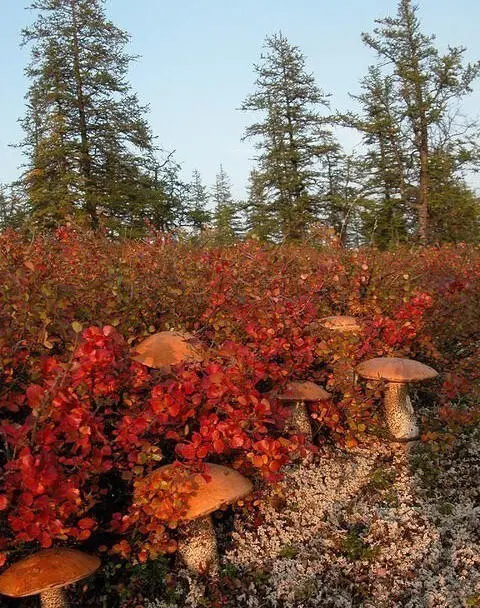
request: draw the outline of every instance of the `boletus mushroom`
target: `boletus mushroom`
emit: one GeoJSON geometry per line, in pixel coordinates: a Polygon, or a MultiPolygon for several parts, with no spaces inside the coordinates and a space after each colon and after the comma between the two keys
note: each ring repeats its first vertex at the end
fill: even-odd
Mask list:
{"type": "MultiPolygon", "coordinates": [[[[350,339],[351,335],[356,336],[363,330],[356,317],[344,315],[323,317],[319,322],[321,326],[330,331],[342,334],[348,334],[350,339]]],[[[343,370],[346,377],[352,384],[355,380],[355,374],[354,369],[350,361],[348,360],[344,362],[343,370]]],[[[335,375],[340,375],[341,366],[337,365],[335,370],[334,368],[335,375]]]]}
{"type": "Polygon", "coordinates": [[[306,406],[306,402],[323,401],[330,399],[331,395],[321,387],[313,382],[309,381],[292,382],[287,385],[285,392],[277,397],[291,405],[291,413],[290,424],[293,429],[301,433],[305,434],[308,439],[312,441],[312,429],[308,411],[306,406]]]}
{"type": "MultiPolygon", "coordinates": [[[[188,509],[181,521],[186,523],[178,547],[179,555],[189,569],[197,573],[209,573],[216,574],[218,570],[218,558],[216,538],[210,514],[223,506],[232,504],[251,493],[253,487],[251,482],[237,471],[228,467],[209,463],[205,467],[204,473],[209,477],[208,482],[201,473],[196,476],[197,487],[194,493],[188,496],[188,509]]],[[[157,480],[162,487],[163,474],[171,467],[176,465],[166,465],[155,470],[144,479],[154,486],[157,480]]]]}
{"type": "Polygon", "coordinates": [[[417,439],[419,435],[419,431],[414,412],[408,392],[408,383],[417,382],[435,378],[438,374],[434,369],[420,362],[406,358],[388,357],[381,357],[365,361],[357,366],[357,372],[359,376],[372,380],[386,380],[384,403],[387,426],[394,439],[398,441],[407,441],[417,439]]]}
{"type": "Polygon", "coordinates": [[[195,337],[188,333],[164,331],[150,336],[135,346],[132,350],[132,359],[139,362],[148,367],[159,369],[167,373],[170,371],[171,366],[186,361],[202,361],[204,357],[200,343],[195,337]]]}
{"type": "Polygon", "coordinates": [[[319,320],[320,325],[325,328],[336,331],[344,333],[359,333],[362,329],[356,318],[352,316],[342,315],[336,315],[334,316],[328,316],[323,318],[319,320]]]}
{"type": "Polygon", "coordinates": [[[68,608],[68,603],[64,591],[64,587],[85,578],[97,570],[101,564],[98,557],[87,554],[77,550],[66,548],[54,548],[40,551],[17,562],[0,575],[0,593],[14,598],[20,598],[39,594],[42,608],[68,608]]]}

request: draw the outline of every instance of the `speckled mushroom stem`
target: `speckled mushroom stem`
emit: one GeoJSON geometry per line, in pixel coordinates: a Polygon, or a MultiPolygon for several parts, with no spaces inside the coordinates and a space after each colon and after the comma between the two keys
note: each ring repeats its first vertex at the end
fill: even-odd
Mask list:
{"type": "Polygon", "coordinates": [[[69,604],[64,591],[61,587],[55,588],[44,591],[40,594],[41,604],[42,608],[68,608],[69,604]]]}
{"type": "Polygon", "coordinates": [[[212,576],[218,574],[218,553],[215,533],[212,521],[210,515],[208,515],[189,522],[184,531],[184,536],[179,540],[178,551],[180,556],[187,567],[194,572],[200,574],[207,573],[212,576]]]}
{"type": "Polygon", "coordinates": [[[419,431],[415,415],[408,392],[408,387],[406,383],[390,382],[386,384],[384,403],[387,426],[394,439],[398,441],[409,441],[417,439],[419,435],[419,431]]]}
{"type": "Polygon", "coordinates": [[[305,435],[308,440],[312,441],[312,429],[308,413],[307,408],[304,401],[294,401],[291,408],[291,413],[290,424],[291,428],[305,435]]]}

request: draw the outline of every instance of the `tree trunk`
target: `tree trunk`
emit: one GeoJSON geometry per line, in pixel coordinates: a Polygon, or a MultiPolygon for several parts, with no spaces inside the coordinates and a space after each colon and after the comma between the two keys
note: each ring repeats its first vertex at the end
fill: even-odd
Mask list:
{"type": "Polygon", "coordinates": [[[291,102],[287,92],[288,78],[284,63],[281,68],[283,72],[286,110],[289,156],[288,161],[291,169],[290,176],[286,178],[289,180],[288,188],[289,200],[291,200],[293,214],[290,214],[289,238],[293,240],[297,240],[304,237],[307,229],[306,206],[302,201],[302,194],[304,189],[304,185],[299,175],[297,143],[296,143],[292,118],[291,102]]]}
{"type": "Polygon", "coordinates": [[[92,227],[95,229],[98,225],[98,218],[95,200],[93,190],[91,160],[89,148],[88,132],[86,116],[86,106],[83,88],[83,82],[80,67],[80,54],[77,17],[75,7],[75,0],[70,0],[71,13],[72,17],[73,43],[73,62],[79,120],[80,142],[80,165],[85,187],[85,208],[90,218],[92,227]]]}
{"type": "Polygon", "coordinates": [[[422,85],[422,74],[418,52],[418,48],[413,35],[413,24],[410,18],[408,22],[409,41],[411,52],[411,58],[413,75],[414,97],[414,107],[408,110],[414,110],[413,115],[413,128],[417,150],[419,154],[420,164],[419,178],[418,217],[418,233],[421,244],[426,244],[428,239],[428,198],[429,176],[429,147],[427,113],[427,109],[425,100],[426,96],[425,91],[422,85]]]}
{"type": "Polygon", "coordinates": [[[429,159],[428,142],[428,134],[423,115],[421,119],[422,122],[420,134],[420,164],[418,214],[418,230],[421,243],[425,245],[428,240],[428,202],[429,174],[428,163],[429,159]]]}

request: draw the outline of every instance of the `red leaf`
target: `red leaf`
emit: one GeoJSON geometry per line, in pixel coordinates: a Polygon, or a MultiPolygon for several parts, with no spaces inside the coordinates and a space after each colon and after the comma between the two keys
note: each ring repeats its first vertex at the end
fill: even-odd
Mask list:
{"type": "Polygon", "coordinates": [[[40,533],[39,541],[42,548],[50,548],[52,545],[52,540],[51,536],[44,532],[40,533]]]}
{"type": "Polygon", "coordinates": [[[184,458],[189,459],[194,459],[196,456],[196,450],[194,446],[190,444],[185,446],[185,444],[183,445],[178,445],[176,449],[178,454],[184,458]]]}
{"type": "Polygon", "coordinates": [[[221,453],[225,450],[225,446],[224,442],[220,439],[214,441],[213,446],[215,450],[217,453],[221,453]]]}
{"type": "Polygon", "coordinates": [[[81,531],[78,535],[78,539],[80,540],[84,540],[88,539],[91,535],[91,531],[89,530],[81,530],[81,531]]]}
{"type": "Polygon", "coordinates": [[[200,460],[201,459],[205,458],[208,454],[208,448],[204,446],[200,446],[197,450],[197,456],[200,460]]]}
{"type": "Polygon", "coordinates": [[[33,384],[27,388],[26,393],[29,406],[33,409],[37,408],[41,402],[44,396],[45,392],[44,388],[39,385],[33,384]]]}

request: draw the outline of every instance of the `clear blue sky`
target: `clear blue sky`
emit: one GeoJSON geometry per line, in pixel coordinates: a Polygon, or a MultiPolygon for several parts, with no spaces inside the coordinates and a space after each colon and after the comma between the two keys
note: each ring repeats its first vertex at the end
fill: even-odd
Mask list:
{"type": "MultiPolygon", "coordinates": [[[[281,30],[291,42],[299,46],[307,58],[307,67],[323,90],[332,94],[332,106],[343,110],[350,105],[348,94],[358,92],[358,82],[376,56],[361,43],[360,32],[373,30],[374,19],[395,14],[397,0],[185,0],[106,0],[106,12],[112,21],[132,36],[129,52],[142,56],[131,66],[130,82],[143,103],[150,104],[150,122],[163,148],[176,151],[175,157],[182,165],[185,178],[189,178],[193,169],[199,169],[205,184],[212,185],[220,162],[231,177],[236,197],[243,196],[254,153],[251,144],[240,141],[249,118],[237,109],[247,94],[253,91],[254,74],[251,66],[258,61],[265,35],[281,30]]],[[[19,48],[21,28],[29,23],[32,16],[25,8],[28,0],[0,0],[0,73],[2,85],[0,91],[0,184],[17,178],[22,160],[21,151],[8,147],[21,139],[22,133],[17,120],[22,115],[27,84],[22,72],[28,60],[28,50],[19,48]]],[[[419,0],[421,17],[425,33],[436,33],[438,46],[444,50],[448,44],[466,46],[468,60],[480,59],[480,0],[419,0]]],[[[465,112],[472,117],[480,117],[480,82],[464,105],[465,112]]],[[[356,140],[352,134],[341,132],[341,140],[349,147],[356,140]]]]}

